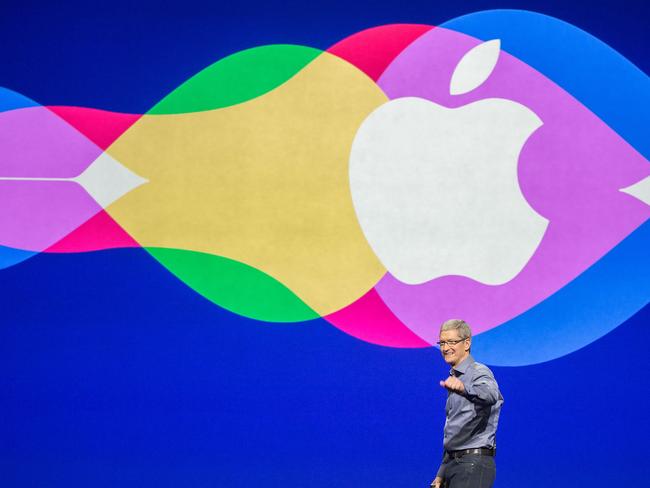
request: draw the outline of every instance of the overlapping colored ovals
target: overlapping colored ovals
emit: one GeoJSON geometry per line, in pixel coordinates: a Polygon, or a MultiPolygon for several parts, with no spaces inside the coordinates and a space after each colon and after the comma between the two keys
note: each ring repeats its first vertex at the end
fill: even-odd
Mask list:
{"type": "MultiPolygon", "coordinates": [[[[40,239],[28,242],[14,231],[10,246],[42,251],[53,245],[60,250],[70,245],[56,241],[94,214],[108,216],[171,271],[207,297],[237,313],[268,321],[301,321],[340,309],[371,288],[384,272],[358,227],[347,189],[347,155],[356,129],[368,112],[387,99],[377,86],[355,67],[333,55],[298,46],[270,46],[239,53],[192,78],[148,113],[138,118],[104,151],[44,107],[36,107],[61,130],[55,144],[72,146],[79,138],[97,153],[104,154],[147,182],[127,185],[120,197],[87,212],[71,216],[69,226],[55,232],[38,226],[40,239]],[[249,87],[234,96],[227,91],[229,82],[247,79],[249,87]],[[211,86],[224,93],[201,97],[205,86],[211,86]],[[260,64],[276,71],[265,77],[260,76],[260,64]]],[[[70,156],[79,166],[64,176],[76,177],[94,166],[97,154],[80,157],[70,156]]],[[[47,185],[70,186],[85,194],[75,181],[43,181],[47,185]]],[[[123,186],[123,176],[106,182],[116,188],[123,186]]],[[[33,186],[35,181],[18,181],[33,186]]],[[[43,192],[33,191],[39,199],[43,192]]],[[[39,173],[45,179],[51,175],[39,173]]]]}
{"type": "MultiPolygon", "coordinates": [[[[281,282],[320,316],[338,310],[363,294],[377,282],[384,270],[370,249],[357,223],[347,187],[347,157],[356,129],[365,116],[386,98],[376,85],[351,65],[328,53],[323,53],[285,83],[262,96],[226,108],[185,114],[143,116],[107,150],[110,155],[150,181],[112,204],[106,211],[143,246],[185,249],[229,258],[254,267],[281,282]]],[[[299,319],[314,317],[312,311],[299,319]]]]}
{"type": "MultiPolygon", "coordinates": [[[[551,222],[542,242],[524,269],[510,282],[497,286],[489,286],[466,277],[450,276],[439,278],[417,286],[407,285],[387,274],[376,287],[378,294],[398,318],[427,342],[433,342],[437,335],[437,325],[449,317],[465,317],[479,333],[496,327],[519,315],[552,295],[591,266],[615,245],[648,219],[648,205],[619,190],[646,178],[649,170],[647,160],[636,150],[560,87],[504,51],[493,74],[484,85],[467,95],[451,96],[447,91],[454,66],[463,54],[481,41],[442,27],[433,30],[421,37],[398,56],[377,82],[391,98],[416,96],[438,102],[445,106],[456,107],[492,97],[514,100],[532,109],[545,123],[528,141],[519,158],[519,180],[522,191],[530,204],[551,222]]],[[[648,299],[647,287],[635,305],[637,311],[648,299]]],[[[591,49],[606,49],[603,45],[594,41],[591,49]]],[[[588,330],[600,330],[587,322],[583,327],[588,330]]],[[[638,72],[630,71],[630,76],[639,76],[638,72]]],[[[491,361],[498,362],[498,357],[491,357],[491,361]]]]}
{"type": "MultiPolygon", "coordinates": [[[[235,313],[270,322],[298,322],[322,316],[338,328],[368,342],[395,347],[424,347],[435,342],[438,324],[449,317],[464,317],[480,335],[474,343],[487,363],[517,365],[546,361],[571,352],[607,333],[646,304],[650,297],[648,246],[648,148],[644,130],[650,120],[650,83],[646,75],[609,47],[575,27],[544,15],[517,11],[490,11],[468,15],[440,26],[392,25],[362,31],[324,51],[302,46],[281,45],[252,48],[216,62],[181,85],[145,114],[119,114],[78,107],[44,107],[12,91],[0,88],[0,266],[14,265],[38,252],[69,252],[140,246],[191,288],[215,303],[235,313]],[[350,152],[357,133],[366,118],[389,101],[412,96],[452,109],[490,98],[514,101],[533,111],[544,123],[527,141],[518,159],[518,182],[525,200],[549,222],[543,239],[521,271],[508,282],[492,286],[466,276],[439,276],[417,285],[403,283],[386,271],[359,223],[348,178],[350,152]],[[459,96],[448,93],[452,74],[461,57],[483,41],[500,38],[502,51],[490,77],[477,88],[459,96]]],[[[390,204],[396,195],[376,194],[390,204]]],[[[454,252],[443,244],[433,252],[454,252]]],[[[403,241],[403,253],[409,253],[409,242],[403,241]]]]}
{"type": "Polygon", "coordinates": [[[646,182],[649,169],[638,138],[631,136],[647,124],[648,78],[615,51],[579,29],[552,18],[527,12],[499,11],[469,15],[426,33],[401,53],[377,81],[391,99],[417,95],[453,108],[489,96],[516,100],[535,110],[544,121],[544,127],[530,139],[519,160],[520,185],[528,201],[551,221],[548,234],[524,270],[510,282],[493,287],[459,276],[442,277],[417,286],[405,285],[388,274],[365,298],[327,318],[353,335],[388,345],[417,346],[412,337],[396,338],[392,333],[398,321],[406,325],[429,344],[435,340],[438,324],[450,317],[465,317],[481,334],[474,347],[491,364],[521,365],[550,360],[575,350],[607,333],[646,304],[650,296],[648,257],[639,250],[647,246],[647,198],[633,199],[623,190],[639,181],[646,182]],[[497,67],[487,84],[465,96],[453,97],[447,92],[453,68],[466,51],[483,40],[500,37],[504,51],[497,67]],[[616,107],[621,132],[617,134],[574,99],[587,100],[595,91],[591,85],[571,96],[555,84],[561,81],[568,88],[577,76],[571,76],[572,62],[578,52],[589,61],[577,78],[597,77],[601,89],[620,103],[600,102],[599,109],[604,114],[616,107]],[[539,65],[536,56],[548,61],[555,68],[545,76],[529,67],[539,65]],[[481,39],[467,37],[458,26],[484,27],[481,39]],[[511,50],[526,53],[526,65],[506,53],[511,50]],[[634,106],[628,125],[624,114],[629,106],[634,106]],[[606,279],[605,274],[617,267],[621,273],[606,279]],[[393,313],[370,314],[368,307],[393,313]],[[621,138],[623,130],[632,140],[621,138]],[[552,49],[564,42],[563,49],[552,49]]]}

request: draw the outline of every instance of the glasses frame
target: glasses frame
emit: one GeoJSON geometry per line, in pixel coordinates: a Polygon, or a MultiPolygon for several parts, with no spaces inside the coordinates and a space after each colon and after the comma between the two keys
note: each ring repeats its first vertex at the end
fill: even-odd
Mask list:
{"type": "Polygon", "coordinates": [[[440,348],[444,347],[448,345],[452,347],[460,343],[469,339],[470,338],[465,338],[457,340],[441,341],[437,341],[436,343],[440,348]]]}

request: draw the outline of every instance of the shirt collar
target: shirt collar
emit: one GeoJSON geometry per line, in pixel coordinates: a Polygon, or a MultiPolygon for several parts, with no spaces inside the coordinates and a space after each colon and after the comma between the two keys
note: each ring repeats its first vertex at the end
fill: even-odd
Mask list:
{"type": "Polygon", "coordinates": [[[471,355],[468,355],[461,363],[451,369],[454,371],[464,374],[467,370],[475,361],[471,355]]]}

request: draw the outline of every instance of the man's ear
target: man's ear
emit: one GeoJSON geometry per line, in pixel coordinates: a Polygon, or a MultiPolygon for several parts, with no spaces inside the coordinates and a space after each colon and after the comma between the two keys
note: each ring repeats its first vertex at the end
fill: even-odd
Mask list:
{"type": "Polygon", "coordinates": [[[469,351],[471,347],[471,338],[468,338],[466,343],[465,350],[465,351],[469,351]]]}

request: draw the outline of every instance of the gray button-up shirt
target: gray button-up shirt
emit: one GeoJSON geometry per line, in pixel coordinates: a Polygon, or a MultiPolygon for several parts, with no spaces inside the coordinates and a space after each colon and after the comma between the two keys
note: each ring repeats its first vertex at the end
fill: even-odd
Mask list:
{"type": "MultiPolygon", "coordinates": [[[[496,431],[503,400],[496,381],[490,369],[486,366],[475,361],[471,355],[450,371],[450,375],[458,377],[464,385],[465,393],[449,392],[446,404],[446,419],[444,431],[444,451],[454,451],[481,447],[496,448],[496,431]]],[[[445,458],[437,476],[443,476],[445,458]]]]}

